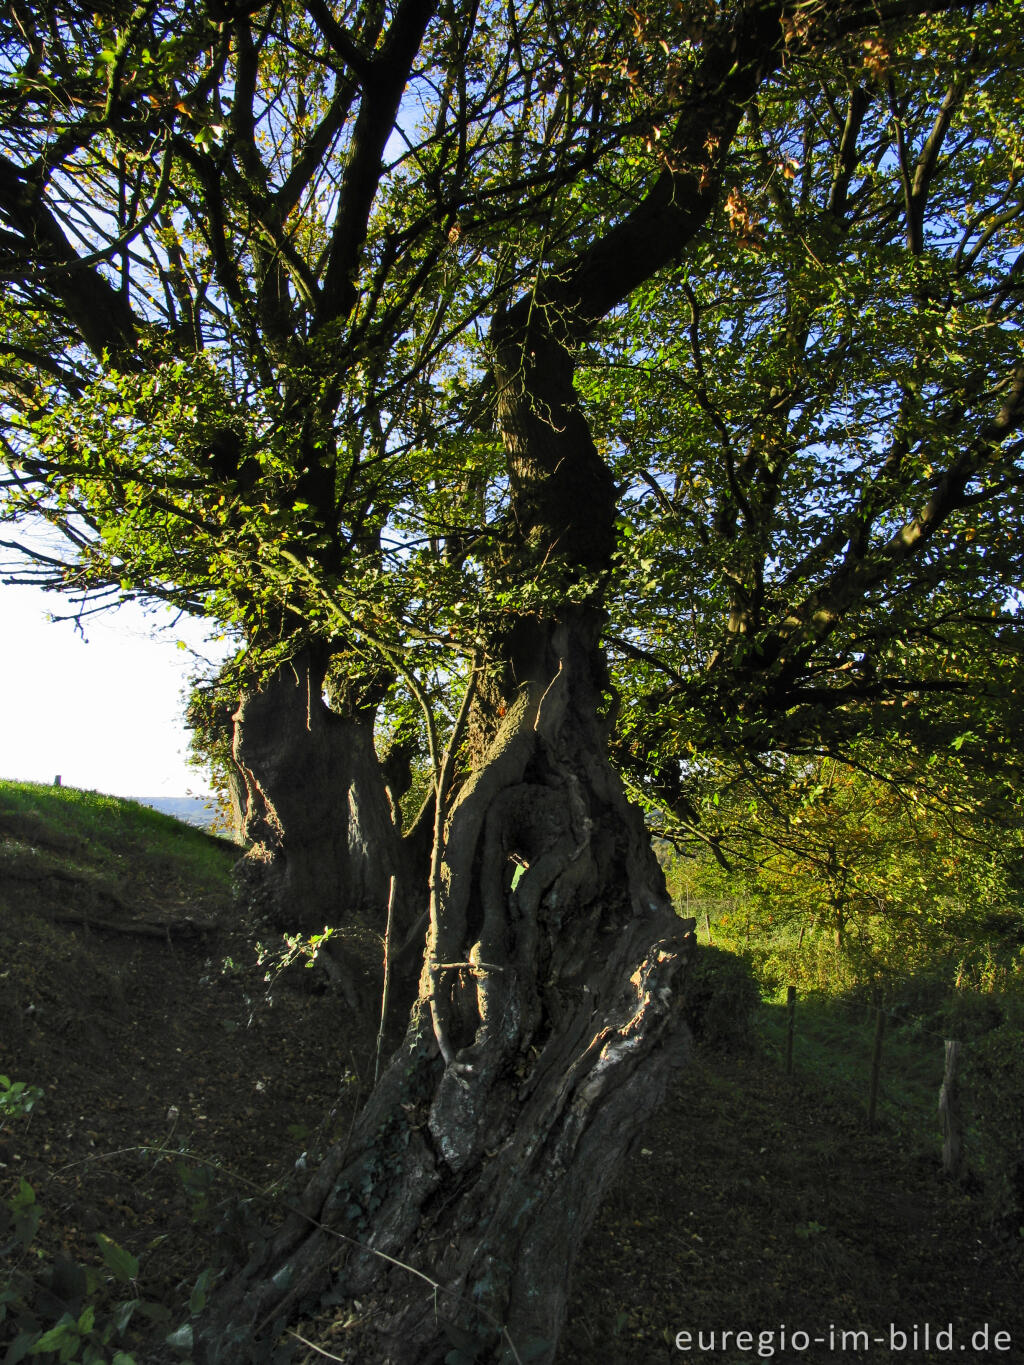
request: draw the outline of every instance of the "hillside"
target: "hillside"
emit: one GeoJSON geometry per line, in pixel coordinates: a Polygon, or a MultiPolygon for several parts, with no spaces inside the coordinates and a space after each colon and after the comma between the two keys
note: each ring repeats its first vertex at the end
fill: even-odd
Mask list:
{"type": "MultiPolygon", "coordinates": [[[[27,1180],[42,1214],[30,1254],[104,1271],[97,1234],[112,1239],[141,1262],[136,1285],[146,1310],[165,1305],[167,1322],[183,1312],[199,1272],[214,1262],[217,1201],[275,1185],[333,1108],[335,1125],[347,1118],[344,1102],[367,1063],[339,1002],[290,987],[270,990],[262,978],[275,962],[257,963],[252,927],[241,924],[231,903],[230,876],[237,848],[136,803],[56,788],[0,782],[0,1072],[43,1091],[29,1116],[6,1117],[0,1100],[0,1193],[9,1200],[27,1180]]],[[[131,1347],[148,1318],[136,1311],[123,1340],[131,1347]]],[[[36,1314],[44,1326],[56,1315],[45,1302],[36,1314]]],[[[20,1320],[9,1316],[0,1331],[15,1334],[20,1320]]]]}
{"type": "MultiPolygon", "coordinates": [[[[62,789],[0,783],[0,1072],[42,1092],[30,1113],[0,1096],[0,1194],[12,1210],[0,1234],[15,1289],[0,1339],[14,1341],[35,1315],[35,1341],[71,1306],[83,1353],[90,1342],[98,1360],[150,1361],[153,1341],[188,1320],[218,1265],[287,1186],[302,1152],[344,1136],[353,1108],[370,1084],[376,1018],[370,1008],[361,1019],[302,964],[275,975],[273,954],[258,961],[255,931],[232,905],[229,881],[235,848],[141,806],[62,789]],[[39,1225],[27,1204],[22,1181],[32,1188],[39,1225]]],[[[787,1080],[770,1046],[767,1024],[743,1051],[697,1050],[581,1248],[575,1295],[560,1358],[564,1365],[635,1365],[691,1359],[729,1365],[769,1358],[806,1361],[942,1359],[941,1351],[890,1351],[889,1332],[954,1324],[957,1348],[983,1327],[1012,1334],[1012,1350],[991,1352],[991,1359],[1024,1360],[1024,1312],[1019,1301],[1020,1245],[986,1224],[977,1193],[943,1180],[935,1149],[891,1106],[877,1132],[866,1132],[858,1097],[813,1070],[787,1080]],[[761,1342],[697,1350],[697,1331],[773,1332],[761,1342]],[[868,1350],[832,1348],[829,1325],[885,1338],[868,1350]],[[780,1349],[783,1329],[826,1337],[806,1349],[780,1349]],[[691,1356],[675,1348],[676,1333],[694,1333],[691,1356]]],[[[366,998],[373,998],[376,944],[363,931],[350,939],[366,998]]],[[[343,1360],[346,1341],[338,1323],[316,1322],[304,1333],[343,1360]]],[[[990,1358],[969,1346],[962,1359],[990,1358]]],[[[300,1348],[297,1361],[324,1359],[300,1348]]]]}

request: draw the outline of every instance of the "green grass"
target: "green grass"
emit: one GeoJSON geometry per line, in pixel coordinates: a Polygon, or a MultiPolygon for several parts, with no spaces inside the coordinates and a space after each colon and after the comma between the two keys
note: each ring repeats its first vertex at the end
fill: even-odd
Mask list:
{"type": "MultiPolygon", "coordinates": [[[[863,1004],[818,994],[797,996],[793,1047],[794,1075],[812,1082],[831,1098],[867,1112],[875,1021],[863,1004]]],[[[877,1113],[879,1120],[932,1149],[939,1145],[936,1107],[944,1068],[944,1049],[941,1037],[887,1020],[883,1041],[877,1113]]],[[[785,1056],[787,1017],[784,990],[761,1010],[756,1024],[763,1046],[782,1068],[785,1056]]]]}
{"type": "Polygon", "coordinates": [[[33,873],[37,882],[49,876],[75,879],[95,892],[119,900],[135,897],[146,888],[191,887],[202,897],[226,895],[229,888],[231,867],[239,852],[235,847],[139,803],[94,792],[22,782],[0,781],[0,865],[6,864],[11,880],[33,873]]]}

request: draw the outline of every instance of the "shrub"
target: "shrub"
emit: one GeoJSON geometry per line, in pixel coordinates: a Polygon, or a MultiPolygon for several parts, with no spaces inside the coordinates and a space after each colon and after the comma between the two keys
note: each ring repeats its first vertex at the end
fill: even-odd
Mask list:
{"type": "Polygon", "coordinates": [[[730,952],[711,946],[701,946],[687,980],[684,1014],[696,1040],[705,1045],[727,1051],[740,1049],[750,1042],[753,1016],[761,1002],[759,987],[746,960],[730,952]]]}

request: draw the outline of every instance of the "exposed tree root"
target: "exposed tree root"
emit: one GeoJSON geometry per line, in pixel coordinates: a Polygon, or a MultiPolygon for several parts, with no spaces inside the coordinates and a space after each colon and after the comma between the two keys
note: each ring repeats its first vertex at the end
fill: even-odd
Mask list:
{"type": "Polygon", "coordinates": [[[202,940],[215,931],[188,918],[174,921],[151,920],[118,921],[99,918],[84,912],[60,911],[51,913],[51,918],[58,922],[80,925],[91,931],[164,939],[168,942],[183,939],[193,941],[202,940]]]}

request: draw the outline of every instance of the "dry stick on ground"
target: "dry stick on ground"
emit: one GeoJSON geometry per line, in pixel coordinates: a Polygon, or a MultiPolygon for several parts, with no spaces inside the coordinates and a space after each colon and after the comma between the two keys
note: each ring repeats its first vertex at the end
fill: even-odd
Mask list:
{"type": "Polygon", "coordinates": [[[293,1329],[289,1328],[286,1333],[295,1339],[318,1355],[328,1360],[333,1361],[340,1362],[340,1365],[346,1365],[345,1358],[332,1354],[308,1339],[293,1329]]]}
{"type": "Polygon", "coordinates": [[[119,922],[98,918],[85,912],[61,911],[51,913],[53,921],[80,925],[89,930],[157,938],[169,940],[173,937],[183,937],[193,939],[207,936],[215,931],[188,918],[174,922],[158,920],[131,921],[119,922]]]}

